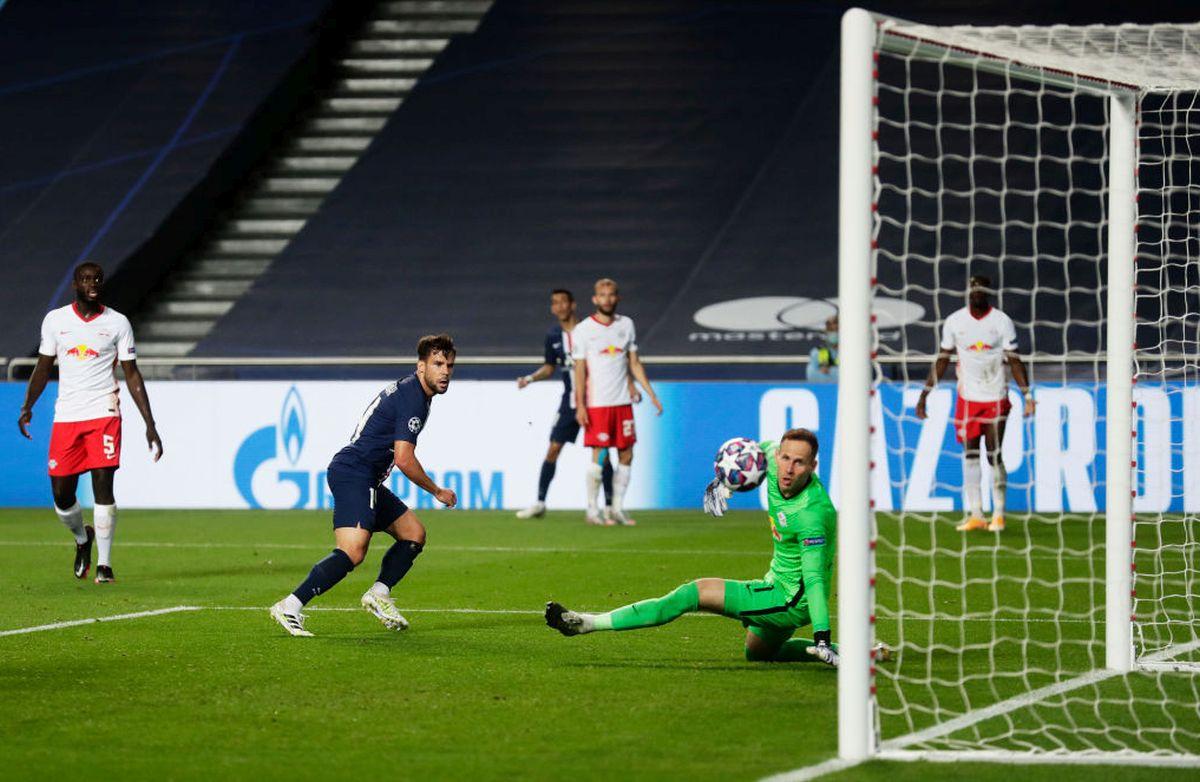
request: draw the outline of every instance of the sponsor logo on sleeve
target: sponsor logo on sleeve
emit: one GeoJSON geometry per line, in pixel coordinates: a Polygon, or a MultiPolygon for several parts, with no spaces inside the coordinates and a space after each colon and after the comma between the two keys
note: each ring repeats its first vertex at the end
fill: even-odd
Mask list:
{"type": "Polygon", "coordinates": [[[826,539],[823,535],[818,537],[804,538],[802,544],[805,546],[814,546],[823,545],[826,543],[826,539]]]}
{"type": "Polygon", "coordinates": [[[408,427],[410,431],[415,434],[420,432],[423,422],[420,417],[414,416],[408,420],[408,427]]]}

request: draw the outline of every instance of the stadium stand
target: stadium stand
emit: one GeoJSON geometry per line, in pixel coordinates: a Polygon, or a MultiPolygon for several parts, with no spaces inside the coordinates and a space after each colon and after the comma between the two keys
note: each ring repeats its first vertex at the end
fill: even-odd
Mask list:
{"type": "MultiPolygon", "coordinates": [[[[0,355],[24,356],[36,349],[39,324],[47,309],[67,302],[69,270],[84,256],[104,263],[113,281],[113,304],[127,306],[117,282],[123,264],[159,229],[169,213],[209,176],[242,135],[284,75],[315,42],[330,0],[295,0],[286,4],[224,0],[195,4],[127,2],[79,3],[42,0],[7,4],[0,19],[0,104],[6,121],[0,125],[0,265],[8,274],[0,292],[0,355]]],[[[159,256],[154,263],[160,266],[173,259],[159,256]]]]}
{"type": "MultiPolygon", "coordinates": [[[[837,36],[812,33],[837,27],[834,10],[808,4],[709,5],[686,2],[559,2],[497,2],[475,34],[453,40],[357,165],[272,266],[193,351],[199,356],[394,355],[427,331],[449,329],[471,355],[520,355],[538,351],[549,289],[566,285],[584,297],[593,279],[611,275],[623,284],[623,310],[637,319],[647,351],[699,355],[729,348],[690,339],[694,309],[723,300],[755,295],[834,296],[835,157],[829,153],[836,125],[831,111],[810,122],[814,104],[831,106],[837,36]],[[794,247],[811,247],[812,272],[796,275],[794,247]]],[[[764,352],[787,352],[788,344],[757,342],[764,352]]]]}

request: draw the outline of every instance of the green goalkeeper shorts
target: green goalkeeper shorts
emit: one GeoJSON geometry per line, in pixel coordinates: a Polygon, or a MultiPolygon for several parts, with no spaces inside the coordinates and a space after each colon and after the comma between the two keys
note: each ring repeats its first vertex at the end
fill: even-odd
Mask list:
{"type": "Polygon", "coordinates": [[[807,606],[798,605],[802,594],[800,590],[791,599],[780,585],[760,580],[746,581],[725,580],[725,597],[724,612],[726,616],[737,619],[761,637],[770,636],[772,641],[786,640],[796,629],[810,624],[811,620],[807,606]]]}

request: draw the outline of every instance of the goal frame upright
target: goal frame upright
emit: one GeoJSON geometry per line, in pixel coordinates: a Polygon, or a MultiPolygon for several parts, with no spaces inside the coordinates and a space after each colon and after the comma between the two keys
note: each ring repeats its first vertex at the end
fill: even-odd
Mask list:
{"type": "MultiPolygon", "coordinates": [[[[839,324],[840,334],[837,445],[836,456],[846,489],[840,493],[838,548],[838,631],[841,662],[838,672],[838,755],[843,761],[860,762],[879,754],[880,733],[875,705],[873,646],[874,598],[874,519],[871,499],[870,404],[875,385],[873,362],[874,227],[876,206],[877,54],[882,18],[857,7],[843,14],[841,29],[839,192],[839,324]]],[[[1132,491],[1134,427],[1133,402],[1137,159],[1137,88],[1098,79],[1092,89],[1107,96],[1109,115],[1107,260],[1107,314],[1128,313],[1128,317],[1107,317],[1106,379],[1107,383],[1105,553],[1106,564],[1105,663],[1109,670],[1125,673],[1134,669],[1132,575],[1133,558],[1132,491]]],[[[1021,68],[1006,71],[1028,80],[1078,86],[1078,76],[1036,67],[1021,68]]],[[[993,67],[1001,70],[1011,61],[998,56],[993,67]]],[[[963,59],[980,53],[966,52],[963,59]]]]}

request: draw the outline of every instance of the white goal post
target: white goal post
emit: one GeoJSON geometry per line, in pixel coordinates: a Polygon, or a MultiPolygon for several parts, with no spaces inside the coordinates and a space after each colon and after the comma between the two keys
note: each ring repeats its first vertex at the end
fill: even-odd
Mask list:
{"type": "MultiPolygon", "coordinates": [[[[1189,480],[1200,475],[1200,447],[1177,432],[1200,432],[1200,341],[1200,24],[1026,27],[931,27],[852,9],[842,19],[839,187],[840,371],[835,458],[841,478],[838,551],[839,757],[853,763],[871,758],[1200,766],[1200,525],[1189,480]],[[1050,360],[1035,367],[1035,384],[1096,406],[1090,430],[1094,439],[1091,483],[1052,513],[1029,504],[1025,528],[968,540],[954,530],[949,491],[910,511],[902,483],[918,446],[903,438],[920,428],[908,405],[923,380],[950,299],[964,300],[963,280],[980,263],[999,276],[1000,307],[1014,301],[1022,352],[1050,360]],[[886,296],[910,303],[925,315],[899,328],[874,321],[872,302],[886,296]],[[901,467],[893,501],[870,497],[876,461],[890,459],[901,467]],[[1166,458],[1164,498],[1153,510],[1144,459],[1166,458]],[[898,661],[877,664],[870,650],[879,639],[897,646],[898,661]],[[895,421],[878,412],[883,391],[902,401],[895,421]],[[1134,390],[1140,380],[1162,389],[1161,404],[1134,390]],[[960,642],[962,654],[939,640],[938,627],[960,642]],[[890,701],[881,705],[877,677],[886,675],[890,701]],[[1096,356],[1085,377],[1075,368],[1084,354],[1096,356]]],[[[1021,451],[1036,456],[1029,424],[1011,423],[1021,451]]],[[[1031,498],[1040,488],[1031,467],[1024,490],[1031,498]]],[[[1063,402],[1063,422],[1079,411],[1063,402]]]]}

